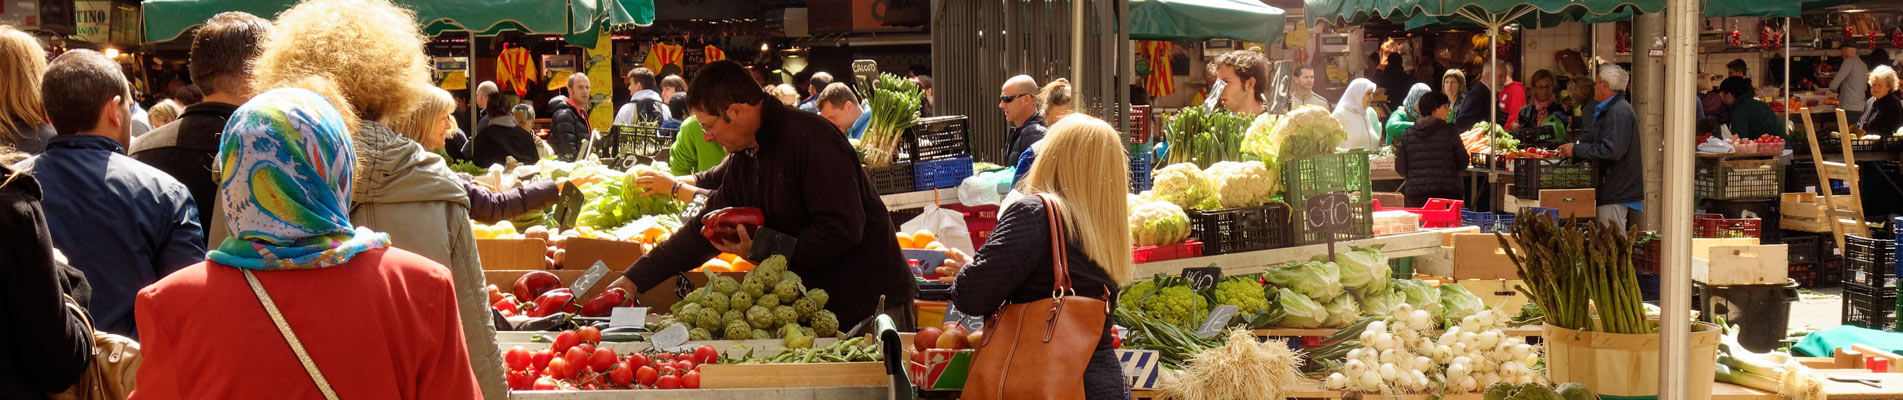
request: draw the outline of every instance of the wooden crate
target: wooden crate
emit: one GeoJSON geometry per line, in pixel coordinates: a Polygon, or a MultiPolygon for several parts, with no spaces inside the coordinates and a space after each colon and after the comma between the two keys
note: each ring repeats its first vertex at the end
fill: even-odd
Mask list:
{"type": "Polygon", "coordinates": [[[847,387],[887,385],[891,383],[883,362],[853,362],[848,363],[764,364],[710,364],[700,366],[702,377],[701,387],[710,389],[735,388],[831,387],[847,387]]]}
{"type": "Polygon", "coordinates": [[[609,240],[578,238],[570,238],[564,244],[566,252],[564,263],[567,269],[580,269],[585,270],[598,260],[605,263],[608,268],[615,270],[625,270],[643,255],[646,250],[645,246],[639,243],[609,240]]]}
{"type": "Polygon", "coordinates": [[[1456,283],[1463,287],[1480,299],[1484,305],[1512,313],[1516,313],[1523,305],[1529,301],[1526,295],[1517,291],[1514,287],[1524,285],[1521,279],[1491,279],[1489,280],[1461,280],[1456,283]]]}
{"type": "Polygon", "coordinates": [[[539,239],[476,239],[477,248],[481,263],[481,267],[485,270],[540,270],[548,268],[546,261],[547,246],[546,241],[539,239]]]}
{"type": "Polygon", "coordinates": [[[1558,209],[1560,218],[1595,218],[1597,207],[1595,189],[1549,189],[1540,191],[1540,207],[1558,209]]]}
{"type": "Polygon", "coordinates": [[[1784,285],[1788,278],[1788,250],[1785,244],[1769,245],[1723,246],[1713,246],[1708,249],[1708,258],[1694,258],[1693,263],[1692,277],[1694,281],[1716,286],[1749,285],[1784,285]]]}
{"type": "Polygon", "coordinates": [[[1462,233],[1453,235],[1452,266],[1450,277],[1461,280],[1476,279],[1519,279],[1517,267],[1508,256],[1495,235],[1488,233],[1478,234],[1462,233]]]}
{"type": "Polygon", "coordinates": [[[1692,257],[1710,259],[1710,248],[1717,246],[1748,246],[1761,244],[1758,238],[1695,238],[1692,242],[1692,257]]]}
{"type": "Polygon", "coordinates": [[[1477,234],[1481,233],[1480,227],[1476,226],[1460,226],[1462,227],[1444,228],[1434,228],[1426,230],[1442,232],[1442,247],[1454,247],[1454,238],[1456,234],[1477,234]]]}

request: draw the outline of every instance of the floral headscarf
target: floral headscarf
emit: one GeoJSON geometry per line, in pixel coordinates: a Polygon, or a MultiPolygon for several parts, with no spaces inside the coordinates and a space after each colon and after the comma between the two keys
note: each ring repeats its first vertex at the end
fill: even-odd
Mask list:
{"type": "Polygon", "coordinates": [[[228,266],[256,270],[313,269],[343,264],[362,251],[388,246],[389,235],[364,228],[351,228],[348,213],[355,157],[343,117],[330,101],[315,92],[302,89],[276,89],[254,97],[236,111],[225,127],[218,156],[222,169],[219,193],[232,235],[207,255],[211,261],[228,266]]]}

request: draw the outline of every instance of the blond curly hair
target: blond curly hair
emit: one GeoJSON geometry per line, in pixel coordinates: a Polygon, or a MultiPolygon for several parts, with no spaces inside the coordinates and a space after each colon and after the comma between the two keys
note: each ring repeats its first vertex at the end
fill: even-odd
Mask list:
{"type": "Polygon", "coordinates": [[[0,143],[5,145],[16,144],[22,139],[34,135],[33,128],[47,122],[41,99],[41,78],[47,67],[47,55],[40,42],[29,34],[9,26],[0,25],[0,88],[7,88],[0,92],[0,143]],[[16,123],[25,128],[24,132],[14,132],[16,123]]]}
{"type": "Polygon", "coordinates": [[[414,12],[385,0],[306,0],[278,15],[275,28],[266,39],[264,50],[255,63],[259,92],[281,87],[298,87],[313,90],[328,97],[342,109],[351,110],[346,115],[354,132],[359,120],[379,121],[409,115],[429,92],[429,67],[424,49],[424,40],[414,12]]]}

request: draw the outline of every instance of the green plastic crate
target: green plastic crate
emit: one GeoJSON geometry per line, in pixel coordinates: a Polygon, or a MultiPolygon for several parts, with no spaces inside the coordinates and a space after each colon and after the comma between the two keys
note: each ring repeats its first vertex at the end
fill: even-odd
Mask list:
{"type": "Polygon", "coordinates": [[[1345,193],[1350,196],[1351,220],[1350,228],[1336,234],[1334,240],[1339,241],[1369,238],[1373,236],[1372,225],[1372,207],[1369,154],[1361,149],[1347,152],[1317,156],[1283,163],[1281,173],[1288,192],[1284,200],[1290,204],[1295,243],[1303,245],[1326,242],[1327,238],[1318,233],[1308,231],[1305,222],[1306,199],[1310,196],[1331,193],[1345,193]]]}
{"type": "Polygon", "coordinates": [[[1742,169],[1723,166],[1707,166],[1698,166],[1695,184],[1695,193],[1699,198],[1725,200],[1744,199],[1777,198],[1782,192],[1782,168],[1758,168],[1742,169]]]}

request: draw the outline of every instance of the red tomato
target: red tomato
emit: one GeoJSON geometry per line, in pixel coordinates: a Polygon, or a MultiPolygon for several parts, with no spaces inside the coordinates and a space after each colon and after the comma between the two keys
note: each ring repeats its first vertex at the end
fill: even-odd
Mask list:
{"type": "Polygon", "coordinates": [[[580,337],[576,332],[570,331],[565,331],[557,335],[551,347],[556,353],[563,353],[581,342],[580,337]]]}
{"type": "Polygon", "coordinates": [[[655,354],[652,358],[658,362],[671,362],[673,359],[673,353],[661,352],[655,354]]]}
{"type": "Polygon", "coordinates": [[[600,343],[601,339],[601,334],[600,330],[592,326],[590,326],[581,328],[578,332],[582,343],[600,343]]]}
{"type": "Polygon", "coordinates": [[[672,375],[667,375],[659,377],[655,386],[660,389],[676,389],[680,388],[680,381],[679,377],[672,375]]]}
{"type": "Polygon", "coordinates": [[[696,371],[690,371],[681,378],[681,387],[688,389],[696,389],[700,388],[700,374],[696,371]]]}
{"type": "Polygon", "coordinates": [[[714,349],[711,345],[704,345],[696,349],[694,355],[694,360],[696,364],[708,364],[715,363],[719,357],[718,351],[714,349]]]}
{"type": "Polygon", "coordinates": [[[617,362],[612,365],[612,369],[608,375],[610,381],[618,385],[625,386],[629,385],[633,381],[634,375],[634,369],[628,364],[624,362],[617,362]]]}
{"type": "Polygon", "coordinates": [[[635,372],[635,378],[641,385],[651,387],[656,383],[660,374],[656,369],[651,366],[640,366],[635,372]]]}
{"type": "Polygon", "coordinates": [[[561,358],[557,358],[550,361],[548,368],[549,370],[547,375],[559,379],[565,379],[571,376],[569,369],[569,364],[566,359],[561,358]]]}
{"type": "Polygon", "coordinates": [[[509,371],[506,378],[508,387],[513,390],[528,390],[532,388],[536,376],[527,371],[509,371]]]}
{"type": "Polygon", "coordinates": [[[535,380],[532,385],[532,390],[556,390],[557,387],[556,382],[552,377],[544,376],[535,380]]]}
{"type": "Polygon", "coordinates": [[[555,358],[551,350],[547,349],[543,349],[531,354],[532,371],[544,371],[553,358],[555,358]]]}
{"type": "Polygon", "coordinates": [[[611,349],[603,348],[597,348],[588,360],[588,364],[593,371],[600,372],[606,372],[616,364],[619,359],[611,349]]]}
{"type": "Polygon", "coordinates": [[[582,350],[582,354],[592,355],[597,347],[593,344],[584,342],[574,347],[582,350]]]}
{"type": "Polygon", "coordinates": [[[651,360],[645,355],[641,353],[632,353],[628,359],[628,364],[632,366],[648,366],[652,365],[651,360]]]}
{"type": "Polygon", "coordinates": [[[517,371],[527,369],[531,362],[530,352],[521,346],[515,346],[505,353],[505,361],[510,371],[517,371]]]}
{"type": "Polygon", "coordinates": [[[690,371],[694,370],[695,363],[691,360],[683,358],[675,361],[672,366],[679,371],[690,371]]]}

